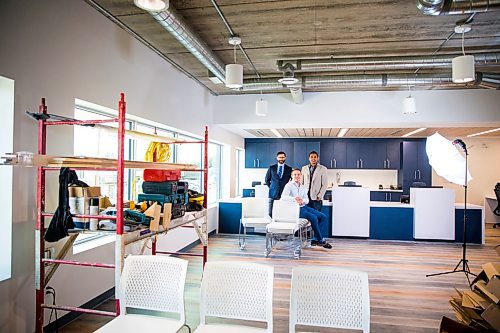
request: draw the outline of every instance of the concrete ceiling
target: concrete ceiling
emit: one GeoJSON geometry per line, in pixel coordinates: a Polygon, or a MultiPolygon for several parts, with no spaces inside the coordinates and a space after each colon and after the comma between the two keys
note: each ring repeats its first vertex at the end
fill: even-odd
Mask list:
{"type": "MultiPolygon", "coordinates": [[[[472,31],[465,35],[466,52],[471,54],[500,53],[500,14],[496,9],[471,15],[425,15],[418,9],[414,0],[374,0],[366,1],[306,0],[170,0],[170,8],[174,8],[192,30],[224,64],[233,63],[233,49],[228,43],[230,33],[212,2],[217,4],[233,32],[242,38],[242,45],[253,65],[245,59],[241,51],[237,51],[237,62],[244,65],[244,76],[246,80],[257,78],[274,82],[282,75],[277,66],[277,60],[316,59],[355,59],[419,56],[431,59],[436,56],[447,55],[458,55],[461,51],[461,36],[453,33],[456,22],[471,19],[472,31]]],[[[208,70],[148,13],[134,5],[132,0],[84,0],[139,39],[215,94],[235,94],[256,93],[258,90],[235,91],[209,80],[208,70]]],[[[305,78],[302,82],[302,91],[383,90],[397,90],[406,89],[412,78],[431,74],[449,80],[451,76],[451,66],[445,68],[394,70],[372,70],[317,72],[297,72],[294,76],[315,78],[327,75],[336,77],[350,75],[398,75],[400,83],[395,85],[339,86],[328,87],[308,85],[305,78]]],[[[437,85],[431,82],[419,86],[418,89],[438,89],[477,88],[473,83],[468,85],[448,83],[437,85]]],[[[499,59],[495,65],[484,66],[476,65],[476,70],[485,73],[500,73],[499,59]]],[[[287,92],[286,87],[274,87],[271,92],[287,92]]],[[[382,82],[385,78],[376,76],[382,82]]]]}

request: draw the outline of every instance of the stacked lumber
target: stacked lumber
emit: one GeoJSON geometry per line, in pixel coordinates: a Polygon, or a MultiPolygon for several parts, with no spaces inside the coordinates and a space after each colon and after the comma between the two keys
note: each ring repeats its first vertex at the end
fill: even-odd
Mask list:
{"type": "MultiPolygon", "coordinates": [[[[33,166],[38,167],[43,166],[50,167],[91,168],[117,168],[117,159],[87,157],[72,157],[64,156],[42,155],[33,154],[28,158],[22,156],[23,153],[15,153],[2,156],[0,158],[4,160],[3,165],[24,166],[33,166]]],[[[186,170],[184,171],[196,170],[196,166],[191,164],[163,163],[158,163],[124,160],[124,168],[139,169],[172,170],[186,170]]]]}
{"type": "Polygon", "coordinates": [[[468,326],[476,329],[482,332],[500,332],[500,263],[487,263],[482,266],[483,269],[473,282],[471,286],[471,290],[460,291],[456,289],[458,296],[451,297],[450,303],[456,314],[457,319],[462,323],[468,326]]]}

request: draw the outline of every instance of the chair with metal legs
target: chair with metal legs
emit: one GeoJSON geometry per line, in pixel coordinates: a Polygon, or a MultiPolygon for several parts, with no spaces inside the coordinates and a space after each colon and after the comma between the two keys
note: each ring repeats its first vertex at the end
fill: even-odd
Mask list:
{"type": "Polygon", "coordinates": [[[274,247],[279,241],[286,240],[292,245],[294,258],[299,260],[303,248],[309,246],[312,234],[310,223],[307,219],[300,218],[299,215],[300,209],[299,205],[295,202],[283,200],[276,200],[273,205],[273,215],[272,222],[266,226],[266,247],[265,256],[268,257],[271,253],[274,247]],[[298,238],[294,236],[298,234],[298,238]]]}
{"type": "Polygon", "coordinates": [[[268,212],[266,198],[256,197],[247,197],[242,199],[242,215],[240,220],[239,233],[238,237],[240,249],[243,250],[246,246],[246,236],[247,228],[264,228],[271,222],[271,218],[269,217],[268,212]]]}
{"type": "MultiPolygon", "coordinates": [[[[497,199],[497,206],[493,211],[493,212],[496,216],[500,216],[500,183],[497,183],[494,189],[495,194],[497,199]]],[[[500,223],[495,223],[493,226],[493,228],[500,227],[500,223]]]]}

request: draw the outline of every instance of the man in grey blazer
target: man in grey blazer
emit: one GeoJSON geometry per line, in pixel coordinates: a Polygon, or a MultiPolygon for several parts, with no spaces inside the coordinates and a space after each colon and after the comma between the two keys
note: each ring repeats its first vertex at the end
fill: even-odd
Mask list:
{"type": "Polygon", "coordinates": [[[328,185],[328,180],[327,169],[325,166],[318,164],[319,156],[316,151],[311,151],[309,154],[309,164],[302,167],[302,184],[308,189],[308,193],[309,201],[308,206],[317,210],[321,212],[322,206],[322,201],[328,185]]]}

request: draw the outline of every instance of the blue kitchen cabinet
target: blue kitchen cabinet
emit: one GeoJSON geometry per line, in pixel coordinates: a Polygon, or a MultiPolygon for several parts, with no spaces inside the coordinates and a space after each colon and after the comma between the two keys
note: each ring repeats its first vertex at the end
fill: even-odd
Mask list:
{"type": "MultiPolygon", "coordinates": [[[[482,244],[483,225],[482,220],[482,209],[473,209],[467,208],[467,232],[466,236],[467,240],[467,243],[482,244]]],[[[463,241],[464,213],[464,209],[455,208],[455,241],[462,243],[463,241]]]]}
{"type": "Polygon", "coordinates": [[[383,169],[385,164],[386,156],[386,143],[382,140],[366,140],[352,139],[347,141],[346,164],[347,168],[352,169],[383,169]]]}
{"type": "Polygon", "coordinates": [[[218,208],[219,218],[219,226],[218,231],[219,233],[238,234],[239,230],[240,221],[242,212],[242,203],[231,203],[219,202],[218,208]]]}
{"type": "Polygon", "coordinates": [[[403,178],[399,180],[403,185],[404,194],[409,194],[409,189],[413,182],[422,182],[429,186],[431,185],[432,169],[429,163],[426,151],[426,141],[403,141],[402,148],[402,172],[403,178]]]}
{"type": "Polygon", "coordinates": [[[396,192],[388,191],[387,192],[381,191],[371,191],[370,194],[370,201],[375,201],[396,202],[400,202],[400,198],[401,194],[400,192],[396,192]]]}
{"type": "Polygon", "coordinates": [[[293,163],[288,164],[295,168],[300,168],[305,165],[309,165],[309,154],[311,151],[315,151],[320,155],[320,141],[297,141],[293,143],[293,163]]]}
{"type": "Polygon", "coordinates": [[[325,139],[320,143],[321,150],[320,163],[325,166],[329,169],[346,169],[346,158],[347,146],[345,141],[341,139],[325,139]]]}
{"type": "Polygon", "coordinates": [[[413,240],[413,208],[370,207],[370,239],[391,240],[413,240]]]}
{"type": "Polygon", "coordinates": [[[401,141],[399,140],[390,140],[386,141],[386,161],[384,165],[384,168],[389,169],[400,169],[401,165],[400,151],[401,149],[401,141]]]}
{"type": "Polygon", "coordinates": [[[253,188],[244,188],[242,191],[242,197],[255,197],[255,189],[253,188]]]}
{"type": "Polygon", "coordinates": [[[271,142],[267,141],[261,141],[257,142],[251,141],[245,141],[245,168],[266,168],[269,166],[268,162],[270,159],[270,146],[271,142]]]}

